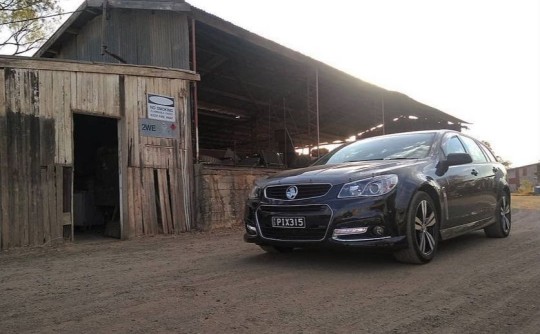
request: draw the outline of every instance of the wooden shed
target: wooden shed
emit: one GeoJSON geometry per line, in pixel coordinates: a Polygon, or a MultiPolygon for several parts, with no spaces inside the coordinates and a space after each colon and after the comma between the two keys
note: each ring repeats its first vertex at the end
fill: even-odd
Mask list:
{"type": "Polygon", "coordinates": [[[100,221],[112,235],[126,239],[136,236],[160,233],[177,233],[190,230],[193,220],[193,185],[191,119],[188,104],[190,81],[199,80],[199,76],[193,72],[145,66],[101,64],[15,57],[0,57],[0,249],[21,246],[51,244],[73,239],[75,226],[79,224],[83,229],[91,226],[92,214],[99,208],[101,215],[100,221]]]}

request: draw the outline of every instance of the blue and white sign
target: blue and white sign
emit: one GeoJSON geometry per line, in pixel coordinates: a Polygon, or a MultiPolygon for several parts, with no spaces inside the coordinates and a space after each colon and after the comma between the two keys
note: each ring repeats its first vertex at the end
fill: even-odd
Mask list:
{"type": "Polygon", "coordinates": [[[152,94],[147,94],[147,98],[148,118],[151,119],[170,122],[176,122],[176,117],[175,98],[171,97],[164,96],[152,94]]]}

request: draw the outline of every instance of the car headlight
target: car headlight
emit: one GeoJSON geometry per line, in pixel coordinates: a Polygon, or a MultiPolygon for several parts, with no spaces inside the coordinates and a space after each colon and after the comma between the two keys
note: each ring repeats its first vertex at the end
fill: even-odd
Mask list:
{"type": "Polygon", "coordinates": [[[378,176],[367,179],[352,182],[344,184],[337,198],[346,198],[364,196],[378,196],[383,195],[389,192],[397,186],[398,180],[398,175],[391,174],[387,175],[378,176]]]}
{"type": "Polygon", "coordinates": [[[262,189],[261,187],[255,185],[251,190],[248,197],[250,198],[248,199],[259,199],[261,195],[262,189]]]}

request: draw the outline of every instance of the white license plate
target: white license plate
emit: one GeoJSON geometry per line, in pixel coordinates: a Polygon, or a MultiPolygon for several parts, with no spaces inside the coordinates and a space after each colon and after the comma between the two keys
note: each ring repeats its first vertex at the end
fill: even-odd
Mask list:
{"type": "Polygon", "coordinates": [[[272,227],[279,228],[305,228],[306,226],[305,217],[272,217],[272,227]]]}

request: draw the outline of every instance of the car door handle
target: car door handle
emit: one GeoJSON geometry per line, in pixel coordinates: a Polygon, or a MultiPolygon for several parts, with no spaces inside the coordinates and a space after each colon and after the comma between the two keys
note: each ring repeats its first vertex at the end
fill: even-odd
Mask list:
{"type": "Polygon", "coordinates": [[[477,176],[478,175],[478,171],[475,169],[474,168],[471,172],[472,175],[477,176]]]}

